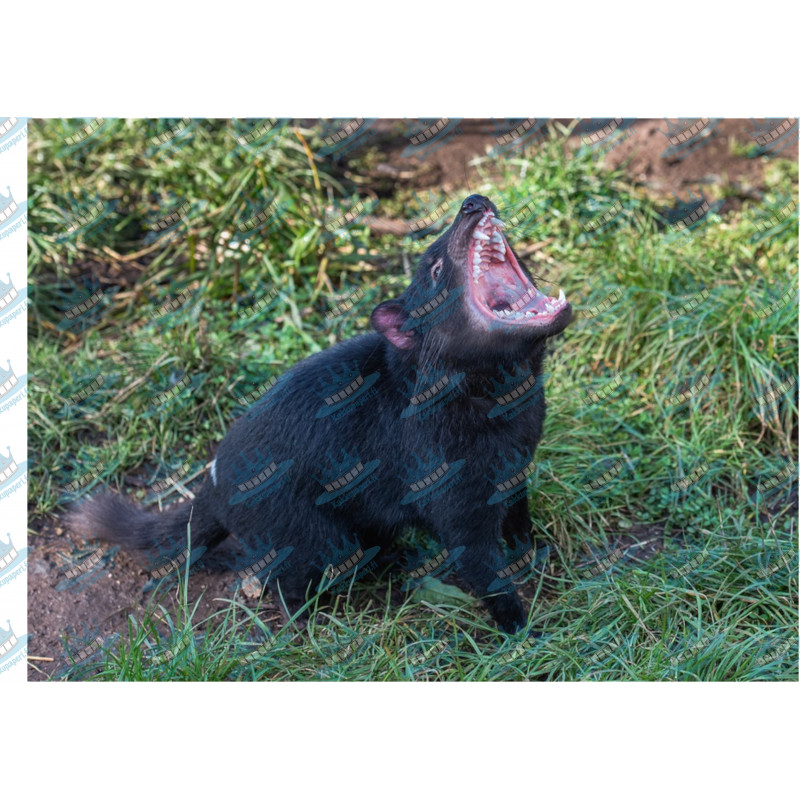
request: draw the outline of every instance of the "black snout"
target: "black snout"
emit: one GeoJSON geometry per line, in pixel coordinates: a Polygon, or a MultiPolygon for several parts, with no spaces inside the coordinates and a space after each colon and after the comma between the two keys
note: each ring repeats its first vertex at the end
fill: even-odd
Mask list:
{"type": "Polygon", "coordinates": [[[461,211],[465,214],[470,214],[478,212],[482,212],[491,209],[492,205],[488,198],[475,194],[469,196],[462,205],[461,211]]]}

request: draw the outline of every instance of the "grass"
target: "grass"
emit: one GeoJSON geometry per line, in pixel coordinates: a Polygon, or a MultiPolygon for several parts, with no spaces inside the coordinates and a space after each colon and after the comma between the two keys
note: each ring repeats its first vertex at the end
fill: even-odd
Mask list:
{"type": "MultiPolygon", "coordinates": [[[[797,165],[772,165],[763,202],[745,201],[737,212],[711,213],[687,229],[675,224],[673,212],[582,151],[566,154],[558,131],[534,151],[501,160],[479,159],[477,192],[493,197],[505,216],[524,220],[511,235],[541,281],[562,286],[578,312],[576,321],[554,345],[548,368],[548,417],[531,492],[535,529],[543,554],[523,584],[537,638],[506,638],[493,629],[479,603],[455,587],[435,580],[405,595],[397,572],[358,581],[329,608],[319,607],[306,633],[279,632],[234,592],[223,610],[203,620],[185,590],[176,611],[154,605],[103,654],[64,676],[100,679],[639,680],[797,680],[797,528],[791,497],[797,476],[797,222],[771,228],[770,215],[796,193],[797,165]]],[[[335,235],[324,225],[353,204],[354,190],[334,160],[313,155],[320,146],[318,132],[287,126],[261,151],[238,148],[231,122],[203,125],[170,157],[147,152],[154,133],[140,122],[122,122],[78,160],[64,153],[58,122],[30,126],[32,335],[31,368],[38,380],[29,390],[32,516],[58,515],[67,499],[63,486],[103,464],[82,492],[135,475],[149,485],[188,461],[199,476],[210,450],[243,407],[242,396],[312,352],[366,329],[371,306],[405,286],[402,251],[417,253],[428,243],[375,236],[362,220],[335,235]],[[65,237],[84,191],[112,209],[103,222],[65,237]],[[185,217],[176,236],[155,241],[145,222],[181,206],[185,217]],[[273,202],[280,204],[280,220],[251,239],[236,239],[253,215],[273,202]],[[104,298],[80,325],[65,326],[63,312],[99,287],[104,298]],[[358,289],[353,310],[330,321],[325,314],[358,289]]],[[[382,206],[414,219],[425,215],[424,196],[382,197],[382,206]]],[[[410,532],[409,545],[426,541],[421,532],[410,532]]]]}

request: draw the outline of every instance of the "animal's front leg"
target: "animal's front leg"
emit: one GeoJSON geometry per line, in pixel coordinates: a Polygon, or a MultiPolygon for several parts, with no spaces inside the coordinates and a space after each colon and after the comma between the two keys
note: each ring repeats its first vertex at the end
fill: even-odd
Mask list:
{"type": "Polygon", "coordinates": [[[531,519],[530,515],[527,494],[510,507],[503,523],[502,534],[504,540],[509,547],[513,549],[520,541],[527,545],[531,544],[531,519]]]}
{"type": "Polygon", "coordinates": [[[521,601],[512,586],[497,589],[498,576],[496,566],[503,563],[503,558],[498,537],[482,529],[459,528],[445,531],[441,536],[444,546],[452,552],[461,547],[465,548],[458,558],[458,572],[473,592],[483,600],[494,620],[503,631],[513,633],[524,627],[526,620],[521,601]]]}

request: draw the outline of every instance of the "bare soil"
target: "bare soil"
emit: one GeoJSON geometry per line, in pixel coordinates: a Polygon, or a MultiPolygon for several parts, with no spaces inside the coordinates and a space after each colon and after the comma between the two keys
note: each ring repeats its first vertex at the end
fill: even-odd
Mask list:
{"type": "MultiPolygon", "coordinates": [[[[70,566],[88,555],[87,543],[71,539],[56,518],[30,519],[28,569],[30,655],[53,659],[52,661],[29,661],[29,680],[43,680],[68,666],[68,656],[98,636],[104,638],[127,629],[128,614],[139,618],[145,606],[157,601],[170,612],[177,606],[174,589],[142,593],[148,581],[147,570],[124,551],[117,551],[85,584],[63,585],[70,566]]],[[[695,189],[714,184],[727,187],[733,193],[722,212],[732,209],[745,197],[757,197],[764,187],[765,160],[731,152],[731,143],[752,144],[753,123],[748,120],[723,120],[703,146],[683,158],[664,158],[668,144],[665,120],[639,120],[633,126],[636,132],[608,152],[607,163],[611,167],[622,166],[631,180],[657,195],[684,194],[689,188],[695,189]]],[[[403,155],[409,142],[403,133],[407,127],[390,119],[379,122],[379,135],[371,144],[381,148],[366,174],[359,177],[377,193],[395,191],[400,185],[416,189],[436,187],[452,191],[468,185],[474,173],[469,161],[486,154],[497,142],[497,125],[487,120],[465,120],[460,123],[461,132],[423,160],[403,155]]],[[[232,599],[238,576],[225,569],[225,547],[235,547],[235,542],[223,546],[223,551],[215,566],[197,570],[189,580],[189,602],[200,598],[199,619],[222,609],[232,599]]],[[[638,558],[646,558],[663,547],[662,531],[636,525],[619,539],[625,545],[640,544],[638,558]]],[[[281,617],[267,594],[263,598],[240,596],[239,600],[254,608],[260,603],[260,618],[273,625],[281,617]]],[[[589,128],[578,126],[567,146],[578,147],[589,128]]],[[[789,156],[797,161],[797,144],[789,156]]],[[[347,174],[348,162],[337,167],[347,174]]]]}

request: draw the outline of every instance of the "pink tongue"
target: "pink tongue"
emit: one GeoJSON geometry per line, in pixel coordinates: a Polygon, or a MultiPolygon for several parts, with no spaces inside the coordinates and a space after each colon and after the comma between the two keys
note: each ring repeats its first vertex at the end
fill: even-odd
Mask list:
{"type": "Polygon", "coordinates": [[[484,274],[486,296],[490,306],[496,306],[504,302],[510,304],[520,291],[519,281],[511,270],[498,268],[487,270],[484,274]]]}

